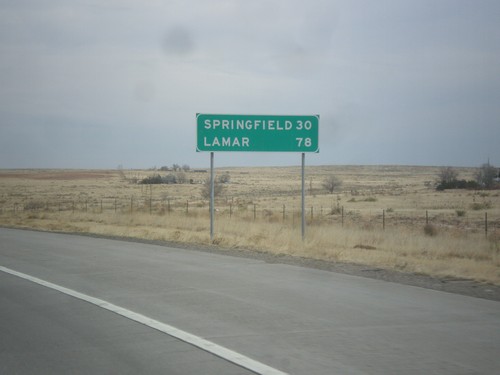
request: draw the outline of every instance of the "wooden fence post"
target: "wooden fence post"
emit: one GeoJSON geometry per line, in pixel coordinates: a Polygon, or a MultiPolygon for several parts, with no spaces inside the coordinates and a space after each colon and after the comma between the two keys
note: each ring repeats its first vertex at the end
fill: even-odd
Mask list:
{"type": "Polygon", "coordinates": [[[485,212],[485,217],[484,221],[485,227],[485,235],[487,238],[488,234],[488,219],[487,212],[485,212]]]}

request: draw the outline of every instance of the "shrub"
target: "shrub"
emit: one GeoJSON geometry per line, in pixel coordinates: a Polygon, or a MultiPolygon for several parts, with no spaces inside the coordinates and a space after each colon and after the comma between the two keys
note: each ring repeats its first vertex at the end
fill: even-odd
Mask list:
{"type": "MultiPolygon", "coordinates": [[[[210,179],[211,178],[207,178],[204,182],[202,186],[201,192],[201,196],[206,199],[210,199],[211,186],[210,179]]],[[[220,196],[223,192],[225,188],[225,186],[216,179],[214,181],[214,197],[220,196]]]]}
{"type": "Polygon", "coordinates": [[[176,184],[178,182],[177,179],[176,175],[175,175],[171,173],[162,178],[162,183],[167,184],[176,184]]]}
{"type": "Polygon", "coordinates": [[[487,201],[488,202],[483,202],[481,203],[475,202],[471,204],[471,209],[474,210],[478,211],[476,210],[490,209],[491,207],[491,202],[487,201]]]}
{"type": "Polygon", "coordinates": [[[355,249],[359,249],[372,250],[376,250],[376,247],[369,245],[358,244],[354,246],[355,249]]]}
{"type": "Polygon", "coordinates": [[[449,181],[447,182],[443,181],[439,183],[436,187],[437,191],[442,191],[448,189],[467,189],[471,190],[480,188],[480,186],[476,181],[472,180],[452,180],[454,181],[449,181]]]}
{"type": "Polygon", "coordinates": [[[430,224],[426,224],[424,227],[424,234],[431,237],[436,236],[438,232],[436,227],[434,225],[430,224]]]}
{"type": "Polygon", "coordinates": [[[24,210],[26,211],[30,210],[33,211],[42,209],[46,206],[43,202],[39,201],[31,201],[25,204],[24,205],[24,210]]]}
{"type": "Polygon", "coordinates": [[[466,211],[464,210],[456,210],[456,213],[458,217],[464,217],[466,213],[466,211]]]}
{"type": "Polygon", "coordinates": [[[160,184],[162,183],[162,179],[160,175],[154,175],[145,178],[140,181],[140,184],[160,184]]]}
{"type": "Polygon", "coordinates": [[[330,210],[330,215],[337,215],[342,213],[342,211],[341,207],[337,206],[338,207],[332,207],[331,212],[330,210]]]}
{"type": "Polygon", "coordinates": [[[229,173],[225,173],[221,175],[218,180],[219,180],[220,183],[229,183],[231,178],[229,173]]]}

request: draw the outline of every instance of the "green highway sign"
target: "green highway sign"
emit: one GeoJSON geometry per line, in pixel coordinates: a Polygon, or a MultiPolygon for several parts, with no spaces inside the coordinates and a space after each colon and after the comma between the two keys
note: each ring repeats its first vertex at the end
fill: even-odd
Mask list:
{"type": "Polygon", "coordinates": [[[282,152],[319,152],[318,134],[319,130],[319,115],[306,115],[302,116],[288,115],[246,115],[224,114],[197,114],[197,151],[233,151],[254,152],[258,151],[265,152],[271,151],[282,152]]]}

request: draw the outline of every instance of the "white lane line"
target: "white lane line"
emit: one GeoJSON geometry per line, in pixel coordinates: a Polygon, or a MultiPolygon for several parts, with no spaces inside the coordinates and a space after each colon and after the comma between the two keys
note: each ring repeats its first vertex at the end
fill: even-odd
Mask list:
{"type": "Polygon", "coordinates": [[[285,375],[287,374],[229,349],[174,327],[143,315],[105,301],[46,281],[2,266],[0,266],[0,271],[19,277],[32,282],[58,291],[71,296],[90,303],[157,330],[197,347],[244,368],[261,375],[285,375]]]}

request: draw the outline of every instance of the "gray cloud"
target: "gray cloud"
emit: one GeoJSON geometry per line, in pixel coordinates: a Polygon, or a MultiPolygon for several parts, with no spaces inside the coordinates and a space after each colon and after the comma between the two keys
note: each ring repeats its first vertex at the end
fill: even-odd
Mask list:
{"type": "MultiPolygon", "coordinates": [[[[114,167],[119,164],[129,167],[145,167],[170,163],[206,164],[208,155],[195,153],[195,113],[200,112],[233,113],[320,114],[320,154],[309,156],[309,163],[479,165],[489,156],[493,163],[500,164],[500,126],[500,28],[498,21],[500,5],[493,1],[466,2],[451,0],[439,1],[298,1],[160,1],[119,0],[31,1],[25,0],[0,4],[0,167],[114,167]]],[[[223,164],[299,164],[297,154],[218,154],[217,162],[223,164]]]]}
{"type": "Polygon", "coordinates": [[[195,44],[193,36],[187,28],[180,26],[176,26],[170,29],[169,29],[164,38],[163,43],[163,48],[166,54],[168,55],[172,54],[177,55],[185,55],[193,52],[195,48],[195,44]]]}

